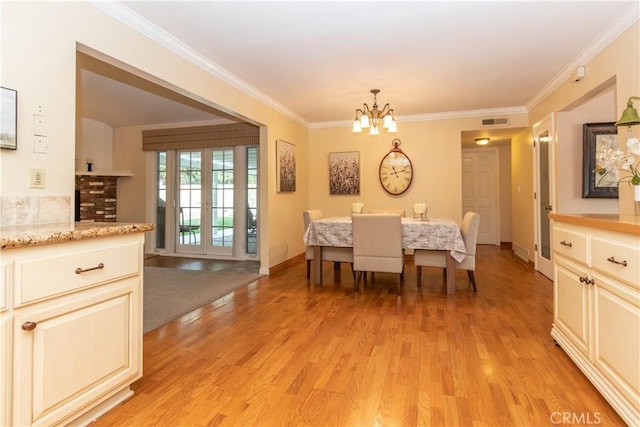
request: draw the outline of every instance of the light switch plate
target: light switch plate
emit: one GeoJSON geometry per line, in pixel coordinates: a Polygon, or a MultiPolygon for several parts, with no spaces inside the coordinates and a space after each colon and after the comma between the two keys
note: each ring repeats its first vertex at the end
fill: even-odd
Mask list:
{"type": "Polygon", "coordinates": [[[34,135],[37,136],[47,136],[47,120],[46,116],[37,114],[34,114],[34,135]]]}
{"type": "Polygon", "coordinates": [[[35,189],[45,189],[45,169],[38,169],[30,168],[30,188],[35,189]]]}
{"type": "Polygon", "coordinates": [[[34,142],[33,149],[34,153],[47,154],[48,150],[47,137],[35,136],[34,137],[34,142]]]}

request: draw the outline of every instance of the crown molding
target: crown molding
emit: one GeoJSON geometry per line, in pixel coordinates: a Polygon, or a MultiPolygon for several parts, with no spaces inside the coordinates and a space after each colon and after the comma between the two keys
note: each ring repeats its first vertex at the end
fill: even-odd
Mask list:
{"type": "MultiPolygon", "coordinates": [[[[482,118],[489,118],[499,116],[507,116],[515,114],[527,114],[528,112],[525,106],[516,106],[512,107],[457,111],[430,113],[412,115],[396,116],[396,122],[417,122],[450,119],[475,117],[482,118]]],[[[351,126],[354,120],[342,120],[340,121],[330,121],[310,123],[309,128],[326,128],[351,126]]]]}
{"type": "MultiPolygon", "coordinates": [[[[346,126],[351,126],[352,120],[331,121],[310,123],[294,112],[228,71],[203,56],[155,25],[140,16],[118,1],[86,0],[92,5],[150,38],[159,44],[203,69],[217,78],[308,128],[324,128],[346,126]]],[[[568,65],[562,70],[523,106],[490,109],[432,113],[402,116],[396,116],[397,122],[427,121],[456,118],[489,116],[528,113],[568,79],[577,67],[584,65],[600,52],[639,19],[638,4],[634,3],[622,14],[615,24],[606,31],[594,42],[585,49],[568,65]]]]}
{"type": "Polygon", "coordinates": [[[562,70],[551,80],[530,100],[526,104],[527,111],[531,111],[534,108],[555,90],[559,88],[572,74],[577,68],[586,64],[631,26],[640,19],[640,16],[638,3],[634,3],[626,10],[614,24],[592,43],[588,46],[568,65],[562,70]]]}
{"type": "Polygon", "coordinates": [[[303,118],[238,77],[211,61],[154,24],[145,19],[118,1],[87,0],[89,3],[102,11],[128,25],[135,30],[148,37],[159,44],[203,69],[215,77],[290,118],[302,125],[308,127],[309,123],[303,118]]]}

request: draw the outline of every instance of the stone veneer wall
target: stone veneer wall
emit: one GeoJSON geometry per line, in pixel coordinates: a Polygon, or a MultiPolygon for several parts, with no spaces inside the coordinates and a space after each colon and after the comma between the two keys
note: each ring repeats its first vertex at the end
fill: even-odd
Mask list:
{"type": "Polygon", "coordinates": [[[76,190],[80,192],[80,221],[111,222],[116,222],[117,194],[117,176],[100,176],[76,175],[76,190]]]}

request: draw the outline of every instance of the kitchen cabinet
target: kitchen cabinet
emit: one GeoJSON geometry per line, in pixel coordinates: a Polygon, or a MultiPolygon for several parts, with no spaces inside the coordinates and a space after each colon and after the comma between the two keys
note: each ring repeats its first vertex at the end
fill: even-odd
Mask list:
{"type": "Polygon", "coordinates": [[[553,229],[554,269],[554,321],[551,334],[560,347],[564,350],[625,421],[631,425],[640,425],[640,235],[587,226],[565,222],[555,217],[553,229]]]}
{"type": "Polygon", "coordinates": [[[3,250],[2,266],[6,285],[10,290],[3,318],[5,325],[0,332],[0,338],[11,349],[0,393],[11,393],[1,402],[10,402],[6,413],[0,413],[7,425],[39,425],[86,424],[131,395],[130,384],[142,376],[142,307],[144,234],[139,232],[3,250]]]}
{"type": "Polygon", "coordinates": [[[11,320],[8,311],[8,291],[6,279],[7,269],[5,264],[1,264],[0,267],[0,425],[5,426],[11,425],[10,397],[11,371],[11,320]]]}

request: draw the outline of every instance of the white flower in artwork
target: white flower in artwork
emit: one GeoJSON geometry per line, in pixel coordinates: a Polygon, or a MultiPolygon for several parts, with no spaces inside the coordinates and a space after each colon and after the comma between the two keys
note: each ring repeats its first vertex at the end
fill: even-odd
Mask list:
{"type": "Polygon", "coordinates": [[[640,156],[640,143],[637,137],[629,137],[626,144],[627,149],[626,153],[618,148],[614,138],[600,140],[596,160],[596,168],[595,172],[600,176],[600,180],[607,176],[614,177],[620,182],[628,182],[633,185],[640,185],[640,159],[636,164],[637,156],[640,156]],[[632,176],[626,176],[618,179],[618,170],[623,170],[629,172],[632,176]]]}

